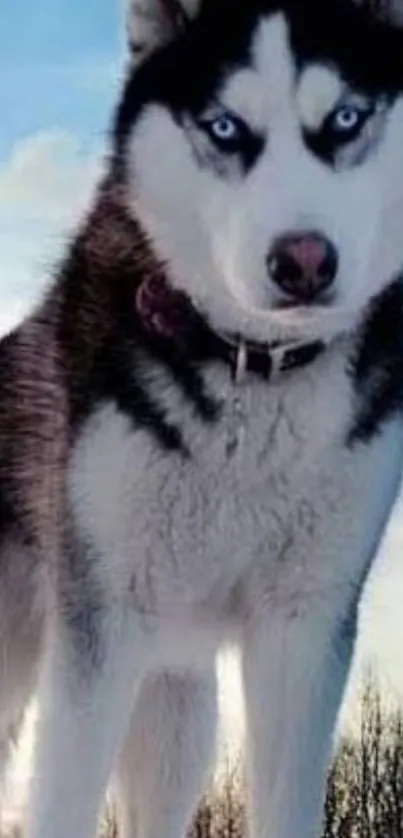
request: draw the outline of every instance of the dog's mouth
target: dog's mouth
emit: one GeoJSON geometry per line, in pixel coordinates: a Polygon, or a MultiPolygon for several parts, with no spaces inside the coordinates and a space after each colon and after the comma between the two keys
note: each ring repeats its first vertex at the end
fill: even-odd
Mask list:
{"type": "Polygon", "coordinates": [[[304,299],[301,297],[296,298],[283,292],[277,295],[273,301],[271,306],[272,310],[277,312],[295,310],[300,312],[303,310],[313,310],[318,311],[330,308],[337,303],[337,292],[332,288],[325,291],[321,294],[314,297],[304,299]]]}
{"type": "Polygon", "coordinates": [[[245,305],[245,301],[232,294],[217,298],[214,310],[200,301],[201,309],[216,331],[235,333],[242,335],[246,340],[274,343],[305,342],[317,339],[328,341],[352,332],[356,327],[358,313],[356,307],[345,306],[339,291],[333,286],[309,301],[300,299],[296,300],[294,296],[278,292],[274,295],[272,290],[271,299],[259,304],[245,305]]]}

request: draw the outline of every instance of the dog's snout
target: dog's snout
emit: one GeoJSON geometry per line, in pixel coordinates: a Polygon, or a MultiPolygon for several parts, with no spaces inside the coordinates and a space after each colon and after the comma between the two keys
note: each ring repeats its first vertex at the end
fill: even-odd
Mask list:
{"type": "Polygon", "coordinates": [[[321,234],[316,232],[303,232],[283,235],[276,240],[269,254],[267,262],[269,274],[273,282],[277,284],[282,291],[302,302],[308,302],[328,288],[333,282],[336,276],[338,264],[337,252],[331,241],[321,234]]]}

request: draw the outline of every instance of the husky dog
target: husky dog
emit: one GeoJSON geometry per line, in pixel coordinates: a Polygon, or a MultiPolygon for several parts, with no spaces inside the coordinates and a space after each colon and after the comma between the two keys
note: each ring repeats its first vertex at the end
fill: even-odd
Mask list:
{"type": "Polygon", "coordinates": [[[88,216],[69,248],[53,286],[34,314],[0,343],[0,642],[0,739],[5,749],[32,692],[38,687],[40,712],[27,829],[28,838],[91,838],[106,788],[114,771],[122,838],[175,838],[184,833],[213,755],[216,718],[215,660],[218,648],[231,643],[240,647],[245,696],[252,832],[256,838],[313,838],[318,834],[329,749],[354,645],[360,595],[398,489],[403,457],[403,298],[400,274],[403,257],[403,32],[345,0],[131,0],[129,27],[132,56],[126,85],[115,118],[107,173],[88,216]]]}

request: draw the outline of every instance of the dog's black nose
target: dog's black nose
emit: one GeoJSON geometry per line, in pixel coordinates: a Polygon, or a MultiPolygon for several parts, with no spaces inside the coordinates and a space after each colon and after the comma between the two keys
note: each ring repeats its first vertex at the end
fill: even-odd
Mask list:
{"type": "Polygon", "coordinates": [[[284,292],[301,302],[309,302],[329,287],[336,277],[338,262],[337,252],[333,244],[324,236],[316,232],[300,232],[283,235],[276,240],[268,256],[267,264],[270,277],[284,292]]]}

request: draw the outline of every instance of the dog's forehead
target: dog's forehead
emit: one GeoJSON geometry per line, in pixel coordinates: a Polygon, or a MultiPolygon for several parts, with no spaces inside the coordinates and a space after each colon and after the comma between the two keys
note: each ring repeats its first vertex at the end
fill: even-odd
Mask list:
{"type": "Polygon", "coordinates": [[[272,134],[278,112],[287,113],[313,132],[322,124],[323,119],[346,93],[371,97],[401,94],[403,71],[403,34],[392,27],[384,26],[353,0],[333,0],[328,4],[323,0],[204,0],[198,18],[186,30],[183,38],[176,39],[151,55],[150,59],[131,71],[118,112],[114,133],[121,144],[148,103],[156,102],[177,114],[189,113],[193,118],[212,110],[221,102],[267,134],[267,128],[272,134]]]}
{"type": "Polygon", "coordinates": [[[300,119],[306,128],[313,130],[319,128],[326,114],[333,109],[342,95],[345,85],[338,70],[319,63],[314,63],[304,68],[299,77],[296,90],[297,105],[300,119]]]}
{"type": "Polygon", "coordinates": [[[321,123],[325,114],[333,107],[340,97],[344,86],[342,78],[337,68],[314,59],[301,67],[291,45],[290,36],[290,23],[285,14],[280,11],[258,20],[252,34],[249,55],[248,66],[236,69],[226,77],[221,93],[221,100],[232,110],[240,112],[258,126],[263,125],[269,115],[277,114],[281,111],[291,107],[298,112],[298,117],[306,127],[314,129],[321,123]]]}
{"type": "Polygon", "coordinates": [[[257,125],[262,124],[266,121],[268,111],[273,112],[288,101],[292,92],[295,74],[295,65],[289,43],[287,20],[282,12],[258,19],[251,38],[248,65],[233,70],[226,76],[220,95],[220,100],[235,112],[239,111],[257,125]]]}

